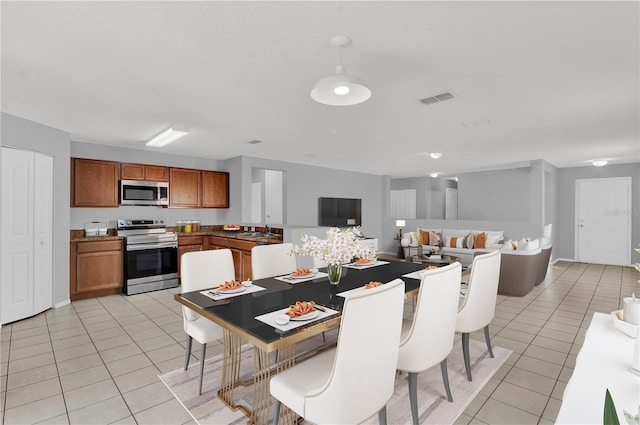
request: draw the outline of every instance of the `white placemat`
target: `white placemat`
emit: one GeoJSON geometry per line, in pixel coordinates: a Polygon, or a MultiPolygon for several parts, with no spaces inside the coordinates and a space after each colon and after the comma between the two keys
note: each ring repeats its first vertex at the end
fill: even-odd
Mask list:
{"type": "Polygon", "coordinates": [[[201,294],[210,298],[217,301],[220,300],[248,294],[260,291],[267,289],[265,288],[254,284],[246,288],[245,286],[245,291],[231,293],[227,294],[214,292],[217,287],[203,291],[200,291],[201,294]]]}
{"type": "Polygon", "coordinates": [[[267,324],[282,331],[288,331],[301,326],[307,325],[316,321],[321,320],[339,313],[338,311],[331,309],[327,307],[323,307],[326,311],[315,310],[319,312],[318,316],[310,320],[304,321],[298,321],[290,320],[288,324],[284,325],[277,324],[275,321],[276,317],[283,315],[290,309],[287,307],[282,309],[255,317],[255,319],[267,324]]]}
{"type": "Polygon", "coordinates": [[[414,279],[421,280],[423,276],[425,270],[419,270],[417,271],[416,271],[402,275],[402,277],[405,277],[414,279]]]}
{"type": "Polygon", "coordinates": [[[360,265],[355,263],[350,263],[343,266],[347,268],[358,269],[365,269],[374,267],[382,265],[389,264],[389,262],[387,261],[382,261],[378,260],[378,261],[360,265]]]}
{"type": "Polygon", "coordinates": [[[301,278],[292,278],[288,275],[277,277],[274,279],[278,280],[291,284],[297,284],[320,278],[327,277],[328,275],[327,273],[323,272],[318,272],[316,273],[311,275],[307,277],[301,278]]]}

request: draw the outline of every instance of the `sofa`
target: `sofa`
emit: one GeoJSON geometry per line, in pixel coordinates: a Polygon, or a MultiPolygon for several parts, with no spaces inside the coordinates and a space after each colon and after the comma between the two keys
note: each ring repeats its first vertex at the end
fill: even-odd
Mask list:
{"type": "Polygon", "coordinates": [[[550,260],[552,249],[552,244],[549,238],[540,238],[540,243],[541,255],[539,267],[538,274],[535,285],[542,283],[546,277],[547,272],[550,260]]]}
{"type": "Polygon", "coordinates": [[[479,253],[485,253],[493,250],[502,248],[501,243],[504,239],[503,231],[494,231],[463,229],[419,229],[415,232],[406,232],[401,241],[401,245],[404,249],[405,259],[415,255],[422,255],[429,252],[438,251],[438,241],[444,243],[443,249],[444,255],[452,255],[460,258],[460,261],[463,266],[470,266],[473,261],[474,254],[479,253]],[[428,241],[424,241],[427,231],[429,234],[428,241]],[[484,235],[482,239],[478,236],[482,234],[484,235]]]}

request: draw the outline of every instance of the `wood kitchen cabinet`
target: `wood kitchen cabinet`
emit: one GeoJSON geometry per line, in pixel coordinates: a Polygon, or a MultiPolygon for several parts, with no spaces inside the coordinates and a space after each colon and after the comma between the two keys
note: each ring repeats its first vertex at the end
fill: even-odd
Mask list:
{"type": "Polygon", "coordinates": [[[193,169],[169,168],[169,207],[175,207],[199,208],[202,204],[201,197],[201,171],[193,169]]]}
{"type": "Polygon", "coordinates": [[[225,249],[229,247],[229,239],[225,237],[213,236],[209,236],[208,239],[207,249],[209,250],[220,249],[225,249]]]}
{"type": "Polygon", "coordinates": [[[165,182],[169,180],[169,174],[168,167],[153,165],[140,164],[126,163],[122,163],[120,174],[122,180],[136,180],[159,181],[165,182]]]}
{"type": "Polygon", "coordinates": [[[251,278],[252,274],[251,253],[251,249],[256,246],[256,242],[252,241],[232,239],[229,239],[229,247],[231,250],[234,261],[235,272],[236,280],[244,281],[251,278]]]}
{"type": "Polygon", "coordinates": [[[202,251],[204,250],[204,236],[194,235],[190,235],[188,236],[178,236],[178,247],[177,251],[178,255],[178,276],[180,276],[181,265],[181,256],[185,253],[189,252],[202,251]]]}
{"type": "Polygon", "coordinates": [[[122,293],[123,283],[123,240],[110,240],[106,241],[71,241],[70,265],[70,300],[76,300],[112,294],[122,293]]]}
{"type": "Polygon", "coordinates": [[[229,208],[229,175],[227,172],[209,171],[202,171],[202,207],[207,208],[229,208]]]}
{"type": "Polygon", "coordinates": [[[71,189],[70,191],[71,207],[119,207],[118,186],[120,174],[120,164],[116,162],[76,158],[71,158],[71,189]]]}

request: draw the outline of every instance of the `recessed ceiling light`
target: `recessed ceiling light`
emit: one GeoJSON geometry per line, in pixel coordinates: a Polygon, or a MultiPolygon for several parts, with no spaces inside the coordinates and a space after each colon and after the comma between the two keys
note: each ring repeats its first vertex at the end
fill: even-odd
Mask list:
{"type": "Polygon", "coordinates": [[[443,154],[440,152],[432,152],[431,154],[430,152],[430,157],[434,159],[438,159],[442,157],[443,154]]]}
{"type": "Polygon", "coordinates": [[[431,172],[430,177],[434,178],[438,177],[438,173],[432,173],[431,172]]]}
{"type": "Polygon", "coordinates": [[[609,162],[606,160],[594,160],[592,163],[593,166],[600,167],[605,165],[609,162]]]}
{"type": "Polygon", "coordinates": [[[158,147],[162,147],[190,133],[185,131],[176,130],[171,127],[157,135],[144,144],[147,146],[158,147]]]}

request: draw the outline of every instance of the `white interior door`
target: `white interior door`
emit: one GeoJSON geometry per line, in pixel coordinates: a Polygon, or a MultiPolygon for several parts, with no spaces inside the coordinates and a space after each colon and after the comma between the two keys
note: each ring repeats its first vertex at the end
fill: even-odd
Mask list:
{"type": "Polygon", "coordinates": [[[33,315],[52,307],[53,301],[53,272],[52,268],[53,262],[52,244],[53,234],[53,213],[52,209],[53,203],[53,158],[39,153],[34,153],[34,201],[33,223],[34,235],[34,248],[33,315]]]}
{"type": "Polygon", "coordinates": [[[629,265],[631,260],[631,216],[631,177],[618,178],[586,179],[576,181],[576,221],[577,227],[576,240],[577,261],[605,264],[620,265],[629,265]]]}
{"type": "Polygon", "coordinates": [[[265,222],[271,224],[283,224],[283,172],[275,170],[265,170],[265,222]]]}
{"type": "Polygon", "coordinates": [[[0,276],[0,323],[8,323],[34,315],[52,306],[52,238],[53,158],[38,153],[2,147],[2,221],[1,225],[2,243],[2,252],[0,276]]]}
{"type": "Polygon", "coordinates": [[[32,152],[3,148],[2,153],[2,265],[0,286],[2,299],[1,316],[1,323],[10,322],[31,316],[33,312],[33,175],[34,160],[32,152]]]}

